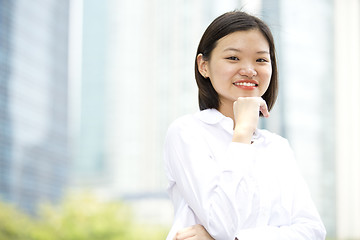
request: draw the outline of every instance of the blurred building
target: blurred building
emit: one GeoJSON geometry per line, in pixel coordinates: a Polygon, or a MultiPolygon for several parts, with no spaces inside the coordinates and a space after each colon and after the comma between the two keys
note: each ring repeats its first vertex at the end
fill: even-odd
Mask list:
{"type": "Polygon", "coordinates": [[[314,7],[312,1],[291,2],[278,0],[256,1],[193,1],[170,2],[163,0],[148,1],[136,0],[134,1],[109,1],[102,3],[95,1],[83,1],[83,12],[82,57],[80,87],[81,96],[78,100],[81,104],[74,112],[80,112],[79,117],[77,145],[77,166],[75,178],[80,185],[97,188],[104,195],[137,201],[144,199],[166,199],[166,184],[162,164],[162,145],[168,125],[178,116],[197,111],[197,90],[193,74],[193,67],[197,45],[204,30],[213,19],[224,12],[242,8],[260,17],[270,24],[275,37],[278,53],[281,87],[279,99],[270,119],[262,122],[262,126],[288,138],[295,151],[300,166],[330,234],[334,234],[335,224],[335,207],[334,149],[333,80],[333,3],[328,1],[318,1],[314,7]],[[322,57],[320,62],[314,54],[322,57]]]}
{"type": "Polygon", "coordinates": [[[0,199],[14,203],[31,213],[35,213],[37,205],[43,200],[57,201],[67,187],[93,190],[105,198],[127,200],[135,205],[140,220],[171,224],[172,208],[165,191],[166,185],[162,162],[163,141],[169,124],[179,116],[197,111],[197,89],[194,78],[193,69],[197,45],[204,30],[213,19],[224,12],[236,9],[243,9],[264,19],[273,31],[277,47],[280,78],[280,91],[278,100],[269,119],[261,121],[262,126],[287,138],[294,150],[300,167],[328,231],[328,236],[352,239],[359,238],[360,210],[360,147],[359,69],[360,59],[360,4],[358,0],[296,0],[292,1],[278,0],[201,0],[197,1],[137,0],[128,1],[62,0],[0,0],[0,199]]]}
{"type": "Polygon", "coordinates": [[[31,213],[36,213],[37,205],[42,201],[55,201],[62,197],[63,190],[67,183],[70,166],[68,144],[68,103],[67,99],[68,77],[68,1],[44,0],[33,1],[19,0],[0,0],[0,7],[0,199],[12,202],[31,213]]]}
{"type": "Polygon", "coordinates": [[[74,81],[78,83],[78,98],[75,93],[73,100],[78,107],[73,109],[72,113],[75,117],[75,161],[74,182],[79,186],[94,189],[104,197],[128,200],[134,203],[142,214],[141,219],[148,217],[152,222],[171,222],[172,210],[165,191],[167,185],[163,169],[162,149],[166,130],[171,121],[181,115],[197,111],[197,89],[193,74],[193,67],[197,45],[202,33],[214,16],[238,6],[237,1],[176,1],[157,0],[147,1],[140,0],[128,1],[119,1],[113,0],[102,2],[89,0],[72,2],[78,13],[82,11],[82,16],[76,15],[71,21],[83,22],[73,33],[78,36],[74,40],[81,39],[82,53],[72,57],[83,59],[78,62],[82,74],[75,74],[74,81]],[[159,208],[165,210],[162,217],[160,211],[152,211],[159,208]],[[202,7],[203,11],[197,12],[202,7]]]}
{"type": "Polygon", "coordinates": [[[334,65],[334,94],[335,102],[334,106],[335,112],[335,155],[336,161],[335,166],[336,186],[336,235],[342,239],[360,239],[360,152],[360,106],[359,108],[360,100],[360,1],[356,0],[348,0],[346,1],[334,0],[334,40],[335,44],[334,65]]]}
{"type": "Polygon", "coordinates": [[[275,34],[279,64],[280,90],[279,98],[271,118],[264,123],[267,128],[280,134],[288,139],[294,151],[298,164],[311,192],[314,201],[320,213],[330,237],[335,235],[335,221],[336,217],[335,202],[335,172],[334,109],[334,41],[333,14],[334,6],[332,1],[315,1],[308,0],[296,1],[272,0],[270,1],[263,1],[262,16],[269,24],[275,34]]]}
{"type": "Polygon", "coordinates": [[[17,204],[33,213],[41,200],[55,200],[60,198],[65,187],[92,189],[105,198],[128,200],[135,204],[140,219],[167,224],[171,223],[172,210],[165,191],[166,185],[162,162],[162,147],[167,127],[176,117],[197,111],[197,90],[193,74],[196,47],[204,30],[213,19],[224,12],[236,9],[243,9],[260,17],[269,23],[276,40],[280,74],[280,94],[270,119],[262,121],[261,125],[289,139],[301,168],[330,236],[354,237],[359,235],[355,227],[359,222],[359,153],[358,146],[360,133],[357,124],[359,120],[359,91],[357,67],[359,63],[359,4],[358,0],[336,1],[235,0],[219,1],[215,0],[183,1],[149,0],[116,1],[77,0],[67,1],[43,0],[32,1],[18,0],[0,0],[0,198],[17,204]],[[350,80],[343,84],[342,75],[350,80]],[[67,182],[71,173],[71,186],[67,182]],[[71,40],[68,47],[68,30],[71,40]],[[346,35],[341,31],[347,26],[346,35]],[[70,154],[75,160],[70,163],[70,154]],[[71,24],[68,28],[69,13],[71,24]],[[349,60],[351,65],[343,64],[349,60]],[[68,48],[70,55],[68,66],[68,48]]]}

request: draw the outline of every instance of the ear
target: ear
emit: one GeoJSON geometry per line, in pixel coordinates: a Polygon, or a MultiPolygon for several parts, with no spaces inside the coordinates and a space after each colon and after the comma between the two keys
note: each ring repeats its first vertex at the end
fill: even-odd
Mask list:
{"type": "Polygon", "coordinates": [[[202,55],[201,53],[197,55],[197,60],[198,70],[200,73],[204,78],[208,78],[209,77],[208,74],[208,61],[204,60],[203,53],[202,55]]]}

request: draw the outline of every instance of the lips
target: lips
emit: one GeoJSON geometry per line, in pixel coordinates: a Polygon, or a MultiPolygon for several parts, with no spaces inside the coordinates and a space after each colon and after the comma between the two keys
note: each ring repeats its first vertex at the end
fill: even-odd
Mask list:
{"type": "Polygon", "coordinates": [[[256,89],[254,88],[258,87],[258,82],[254,80],[238,80],[240,81],[236,81],[232,84],[235,86],[239,88],[247,89],[251,90],[252,89],[256,89]]]}

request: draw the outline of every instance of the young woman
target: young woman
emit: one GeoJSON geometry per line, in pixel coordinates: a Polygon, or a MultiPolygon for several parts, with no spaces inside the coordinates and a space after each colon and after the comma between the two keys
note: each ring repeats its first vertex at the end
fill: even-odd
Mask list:
{"type": "Polygon", "coordinates": [[[234,11],[222,15],[214,20],[206,30],[199,44],[195,62],[195,75],[199,91],[199,112],[179,118],[169,128],[165,143],[165,167],[169,182],[168,192],[175,208],[175,219],[167,239],[214,239],[218,240],[283,239],[325,239],[325,229],[311,198],[307,187],[297,168],[291,148],[285,139],[275,134],[257,128],[259,116],[269,117],[269,112],[274,104],[277,96],[278,81],[274,41],[268,26],[261,20],[244,12],[234,11]]]}

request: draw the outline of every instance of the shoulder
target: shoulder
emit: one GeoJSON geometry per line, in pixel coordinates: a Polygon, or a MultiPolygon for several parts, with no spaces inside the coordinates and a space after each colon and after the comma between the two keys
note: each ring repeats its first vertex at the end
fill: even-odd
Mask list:
{"type": "Polygon", "coordinates": [[[194,114],[187,114],[176,119],[169,125],[166,136],[166,141],[172,141],[176,139],[183,138],[188,138],[192,136],[197,132],[199,128],[199,124],[201,124],[194,114]]]}
{"type": "Polygon", "coordinates": [[[260,140],[260,144],[261,148],[266,149],[265,151],[266,153],[267,159],[271,159],[271,162],[279,164],[283,166],[287,165],[292,167],[296,166],[295,156],[293,150],[290,145],[288,140],[285,138],[275,133],[271,132],[267,130],[259,130],[258,133],[261,136],[262,140],[260,140]]]}
{"type": "Polygon", "coordinates": [[[197,120],[194,116],[194,114],[188,114],[177,118],[169,125],[168,129],[168,133],[171,132],[185,131],[190,129],[195,128],[196,125],[198,125],[197,120]]]}
{"type": "Polygon", "coordinates": [[[192,114],[188,114],[180,117],[173,121],[170,125],[168,129],[168,132],[191,132],[195,133],[200,131],[199,130],[205,126],[214,125],[221,121],[224,117],[222,114],[215,109],[207,109],[205,110],[199,111],[192,114]]]}
{"type": "Polygon", "coordinates": [[[262,139],[263,144],[268,145],[283,147],[289,148],[289,143],[287,139],[275,133],[269,131],[265,129],[257,129],[256,134],[257,138],[262,139]]]}
{"type": "Polygon", "coordinates": [[[257,129],[257,132],[261,135],[267,138],[272,139],[287,141],[286,140],[285,138],[281,136],[276,133],[270,131],[266,129],[257,129]]]}

